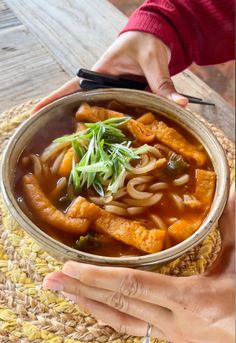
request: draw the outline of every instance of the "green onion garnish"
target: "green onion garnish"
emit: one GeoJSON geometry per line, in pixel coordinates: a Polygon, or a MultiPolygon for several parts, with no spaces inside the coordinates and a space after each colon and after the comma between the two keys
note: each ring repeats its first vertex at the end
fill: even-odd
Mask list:
{"type": "Polygon", "coordinates": [[[102,122],[92,123],[87,123],[84,125],[88,128],[83,131],[74,134],[68,135],[55,139],[54,142],[62,143],[63,142],[71,142],[74,154],[76,157],[77,163],[73,160],[71,173],[69,179],[69,183],[72,183],[77,193],[81,192],[84,187],[88,188],[92,186],[97,193],[103,197],[106,191],[116,193],[118,189],[123,186],[126,174],[131,168],[130,161],[135,159],[139,159],[141,155],[149,150],[149,146],[145,145],[139,148],[131,148],[132,142],[128,139],[119,127],[129,121],[130,117],[123,117],[121,118],[114,118],[108,119],[102,122]]]}

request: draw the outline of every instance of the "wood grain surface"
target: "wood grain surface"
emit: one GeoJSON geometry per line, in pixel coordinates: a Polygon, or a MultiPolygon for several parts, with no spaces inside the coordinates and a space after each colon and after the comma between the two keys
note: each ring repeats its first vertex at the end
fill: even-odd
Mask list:
{"type": "Polygon", "coordinates": [[[206,119],[213,124],[218,127],[225,133],[227,137],[233,141],[235,141],[235,115],[234,110],[222,97],[199,78],[195,74],[188,70],[185,71],[173,77],[176,86],[178,91],[184,93],[192,95],[209,101],[215,103],[215,107],[211,106],[206,106],[194,104],[189,104],[188,106],[192,111],[202,115],[206,119]]]}
{"type": "Polygon", "coordinates": [[[35,38],[35,37],[22,26],[18,26],[2,35],[0,34],[0,111],[2,111],[15,105],[31,99],[42,97],[49,93],[53,88],[57,88],[68,79],[68,75],[66,75],[48,52],[35,38]]]}
{"type": "Polygon", "coordinates": [[[11,28],[16,26],[21,25],[20,21],[8,7],[5,2],[2,1],[4,0],[0,0],[0,31],[7,28],[11,28]]]}
{"type": "Polygon", "coordinates": [[[119,31],[127,20],[125,16],[112,5],[108,2],[103,0],[94,0],[90,1],[84,0],[75,0],[71,1],[67,0],[24,0],[23,5],[21,0],[9,0],[7,2],[20,19],[41,41],[45,45],[46,45],[56,59],[71,76],[74,76],[78,66],[91,67],[114,40],[119,31]]]}
{"type": "MultiPolygon", "coordinates": [[[[48,50],[54,60],[59,63],[62,69],[71,76],[75,75],[76,70],[80,67],[85,67],[90,68],[113,41],[120,30],[126,23],[127,18],[106,0],[95,0],[91,1],[83,0],[23,0],[6,0],[6,2],[11,8],[19,19],[30,32],[34,34],[37,38],[48,50]]],[[[214,91],[192,73],[187,70],[173,78],[178,90],[185,93],[212,101],[216,104],[215,108],[208,106],[189,105],[191,109],[201,114],[208,120],[212,122],[217,126],[221,128],[230,139],[234,139],[234,114],[232,108],[214,91]]],[[[51,74],[56,78],[56,68],[51,74]]],[[[51,90],[55,89],[53,81],[51,84],[51,90]]]]}
{"type": "Polygon", "coordinates": [[[25,101],[47,95],[52,89],[56,88],[69,79],[69,75],[63,70],[48,51],[46,47],[42,45],[38,39],[22,24],[11,10],[1,1],[0,4],[0,112],[1,112],[25,101]]]}

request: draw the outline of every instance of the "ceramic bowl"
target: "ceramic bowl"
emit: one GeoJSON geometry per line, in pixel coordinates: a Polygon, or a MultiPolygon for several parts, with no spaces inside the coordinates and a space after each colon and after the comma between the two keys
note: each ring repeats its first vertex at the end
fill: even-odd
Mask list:
{"type": "Polygon", "coordinates": [[[119,266],[146,269],[152,269],[163,264],[175,259],[201,242],[204,238],[217,223],[224,209],[228,197],[229,181],[229,173],[228,166],[225,154],[220,144],[212,133],[194,114],[170,101],[146,92],[123,89],[105,89],[86,92],[80,92],[60,99],[40,110],[37,114],[33,115],[18,128],[10,140],[6,148],[2,159],[1,176],[1,186],[3,197],[10,212],[21,227],[31,236],[35,239],[40,246],[50,254],[63,262],[68,260],[72,260],[99,265],[119,266]],[[107,257],[95,255],[76,250],[54,239],[45,233],[29,219],[19,206],[16,200],[14,192],[14,175],[17,162],[22,152],[31,141],[35,134],[47,124],[52,118],[56,121],[66,115],[72,115],[83,101],[94,103],[115,100],[125,105],[140,108],[160,114],[176,122],[186,129],[200,141],[210,156],[214,169],[217,175],[216,189],[214,199],[209,213],[200,227],[192,236],[179,244],[166,250],[153,254],[136,257],[107,257]]]}

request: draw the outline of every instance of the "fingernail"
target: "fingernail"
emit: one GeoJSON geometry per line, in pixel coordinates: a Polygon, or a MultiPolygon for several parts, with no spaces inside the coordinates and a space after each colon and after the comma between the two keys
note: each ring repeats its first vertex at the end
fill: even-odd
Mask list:
{"type": "Polygon", "coordinates": [[[69,262],[67,263],[63,266],[62,272],[68,276],[73,277],[71,278],[79,279],[79,273],[78,268],[73,265],[74,264],[69,262]]]}
{"type": "Polygon", "coordinates": [[[171,99],[175,102],[182,106],[186,106],[188,103],[188,99],[185,97],[177,93],[172,93],[170,96],[171,99]]]}
{"type": "Polygon", "coordinates": [[[43,282],[43,286],[45,289],[49,289],[53,291],[63,291],[64,287],[63,284],[56,280],[50,279],[45,278],[43,282]]]}
{"type": "Polygon", "coordinates": [[[64,295],[66,299],[70,300],[76,303],[78,298],[78,296],[74,295],[69,293],[63,292],[63,296],[64,295]]]}

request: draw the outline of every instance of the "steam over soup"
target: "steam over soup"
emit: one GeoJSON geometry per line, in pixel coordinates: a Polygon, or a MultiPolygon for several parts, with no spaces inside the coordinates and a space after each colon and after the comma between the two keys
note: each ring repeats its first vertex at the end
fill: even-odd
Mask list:
{"type": "Polygon", "coordinates": [[[216,176],[209,157],[201,144],[179,125],[150,112],[137,116],[137,109],[133,110],[134,117],[111,109],[115,107],[132,114],[132,110],[119,104],[107,104],[105,108],[82,103],[73,118],[64,116],[60,122],[52,123],[44,128],[23,153],[17,167],[15,183],[16,196],[21,207],[32,220],[49,235],[77,249],[95,254],[109,256],[134,256],[154,253],[164,250],[185,240],[197,230],[208,213],[214,196],[216,176]]]}

